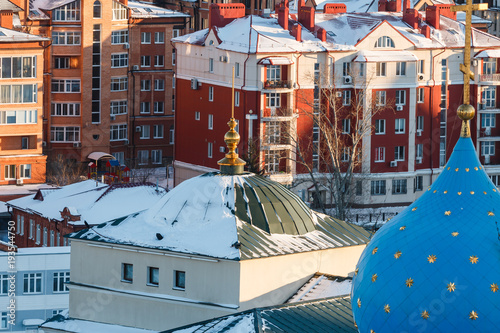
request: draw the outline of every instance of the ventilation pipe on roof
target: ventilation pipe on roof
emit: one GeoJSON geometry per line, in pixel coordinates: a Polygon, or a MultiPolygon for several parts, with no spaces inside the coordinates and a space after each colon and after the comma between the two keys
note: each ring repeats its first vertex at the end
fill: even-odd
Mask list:
{"type": "Polygon", "coordinates": [[[403,14],[403,21],[407,23],[409,25],[414,29],[417,29],[419,25],[419,14],[417,10],[412,8],[409,8],[408,10],[407,8],[403,14]]]}
{"type": "Polygon", "coordinates": [[[11,29],[13,29],[13,12],[11,11],[1,11],[0,14],[0,26],[4,28],[11,29]]]}
{"type": "Polygon", "coordinates": [[[291,30],[292,36],[293,36],[297,39],[296,40],[300,42],[301,40],[301,25],[297,23],[295,23],[292,28],[292,32],[291,30]]]}
{"type": "Polygon", "coordinates": [[[426,23],[427,23],[431,25],[436,29],[440,29],[440,7],[436,6],[428,6],[426,9],[426,19],[425,17],[426,23]]]}
{"type": "Polygon", "coordinates": [[[245,15],[245,5],[240,3],[220,4],[214,4],[216,3],[210,5],[209,10],[209,28],[212,28],[214,26],[223,27],[232,22],[234,19],[244,17],[245,15]]]}
{"type": "Polygon", "coordinates": [[[281,27],[285,30],[288,30],[289,12],[288,1],[286,0],[285,1],[280,3],[279,7],[277,8],[278,18],[278,22],[281,27]]]}
{"type": "Polygon", "coordinates": [[[423,25],[425,26],[421,27],[421,34],[423,34],[426,38],[430,38],[430,26],[428,25],[423,25]]]}
{"type": "MultiPolygon", "coordinates": [[[[314,31],[315,23],[315,11],[314,7],[310,7],[300,4],[300,6],[298,12],[298,20],[304,27],[310,31],[314,31]]],[[[300,0],[301,3],[304,0],[300,0]]]]}
{"type": "Polygon", "coordinates": [[[324,28],[320,28],[317,33],[317,38],[319,38],[322,42],[326,42],[326,30],[324,28]]]}
{"type": "Polygon", "coordinates": [[[323,14],[329,14],[346,13],[346,5],[342,3],[329,3],[324,6],[323,14]]]}
{"type": "Polygon", "coordinates": [[[391,12],[400,12],[401,10],[401,0],[390,0],[387,2],[386,11],[391,12]]]}

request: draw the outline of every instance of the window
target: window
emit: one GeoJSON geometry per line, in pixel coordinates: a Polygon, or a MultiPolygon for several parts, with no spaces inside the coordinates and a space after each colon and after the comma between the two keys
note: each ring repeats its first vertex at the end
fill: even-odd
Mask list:
{"type": "Polygon", "coordinates": [[[36,56],[23,57],[19,56],[20,57],[4,57],[0,58],[0,78],[31,78],[36,77],[36,56]]]}
{"type": "Polygon", "coordinates": [[[404,90],[396,90],[396,105],[405,105],[406,103],[406,91],[404,90]]]}
{"type": "Polygon", "coordinates": [[[122,272],[121,281],[124,282],[132,283],[133,281],[133,265],[131,264],[126,263],[122,263],[122,272]]]}
{"type": "Polygon", "coordinates": [[[52,34],[52,41],[54,45],[80,45],[81,41],[81,32],[77,32],[63,31],[65,32],[58,31],[54,31],[52,34]]]}
{"type": "Polygon", "coordinates": [[[384,180],[377,180],[375,181],[371,181],[371,195],[385,195],[386,191],[386,181],[384,180]]]}
{"type": "Polygon", "coordinates": [[[54,116],[79,116],[80,114],[80,103],[52,103],[51,106],[51,115],[54,116]]]}
{"type": "Polygon", "coordinates": [[[151,81],[149,80],[141,80],[141,91],[150,91],[151,89],[151,81]]]}
{"type": "Polygon", "coordinates": [[[51,129],[51,142],[79,142],[80,140],[80,127],[72,126],[64,127],[60,127],[52,126],[51,129]]]}
{"type": "Polygon", "coordinates": [[[266,68],[266,72],[267,76],[266,77],[268,81],[280,81],[281,79],[281,66],[279,65],[268,65],[266,68]]]}
{"type": "Polygon", "coordinates": [[[0,277],[0,295],[6,295],[8,294],[9,284],[9,275],[7,274],[1,274],[0,277]]]}
{"type": "Polygon", "coordinates": [[[8,327],[8,319],[7,312],[1,312],[1,318],[0,325],[0,329],[7,329],[8,327]]]}
{"type": "Polygon", "coordinates": [[[129,40],[128,30],[121,30],[117,31],[112,31],[111,42],[111,43],[115,45],[118,44],[126,44],[130,41],[129,40]]]}
{"type": "Polygon", "coordinates": [[[496,127],[496,114],[481,114],[481,127],[483,128],[487,128],[496,127]]]}
{"type": "Polygon", "coordinates": [[[46,227],[44,227],[43,230],[43,240],[42,244],[44,247],[48,245],[47,244],[48,232],[46,227]]]}
{"type": "Polygon", "coordinates": [[[375,134],[385,134],[385,119],[377,119],[379,120],[375,120],[375,134]]]}
{"type": "Polygon", "coordinates": [[[25,111],[0,111],[0,124],[37,124],[37,110],[27,110],[25,111]]]}
{"type": "Polygon", "coordinates": [[[155,32],[155,44],[164,44],[164,32],[155,32]]]}
{"type": "Polygon", "coordinates": [[[149,151],[147,150],[139,150],[138,153],[138,160],[140,165],[143,165],[148,164],[149,155],[149,151]]]}
{"type": "Polygon", "coordinates": [[[396,119],[395,122],[395,133],[397,134],[401,134],[405,133],[405,119],[396,119]]]}
{"type": "Polygon", "coordinates": [[[54,232],[52,229],[50,232],[50,245],[49,243],[50,247],[56,246],[54,244],[54,232]]]}
{"type": "Polygon", "coordinates": [[[110,128],[110,141],[126,140],[127,138],[127,124],[119,124],[117,125],[111,125],[110,128]]]}
{"type": "Polygon", "coordinates": [[[425,73],[425,69],[424,64],[425,66],[425,61],[423,60],[418,60],[417,65],[417,73],[422,74],[424,74],[425,73]]]}
{"type": "Polygon", "coordinates": [[[163,125],[154,125],[153,128],[153,138],[157,139],[162,138],[163,138],[163,125]]]}
{"type": "Polygon", "coordinates": [[[493,141],[484,141],[486,142],[481,142],[481,155],[484,156],[491,156],[495,155],[495,142],[493,141]]]}
{"type": "Polygon", "coordinates": [[[155,267],[147,267],[148,273],[147,280],[147,284],[151,286],[158,286],[159,284],[159,268],[155,267]]]}
{"type": "Polygon", "coordinates": [[[212,158],[213,156],[213,144],[212,142],[208,142],[208,158],[212,158]]]}
{"type": "Polygon", "coordinates": [[[126,91],[128,88],[128,78],[126,77],[119,77],[117,78],[111,78],[111,91],[126,91]]]}
{"type": "Polygon", "coordinates": [[[31,177],[31,164],[21,164],[20,167],[20,178],[30,179],[31,177]]]}
{"type": "Polygon", "coordinates": [[[117,1],[112,1],[112,9],[113,13],[112,20],[124,20],[128,19],[128,8],[117,1]]]}
{"type": "Polygon", "coordinates": [[[385,147],[376,147],[375,150],[375,162],[384,162],[385,160],[385,147]]]}
{"type": "Polygon", "coordinates": [[[173,29],[172,32],[172,38],[175,38],[181,35],[180,32],[181,32],[180,29],[173,29]]]}
{"type": "Polygon", "coordinates": [[[149,139],[150,137],[150,125],[141,125],[140,138],[141,139],[149,139]]]}
{"type": "Polygon", "coordinates": [[[150,113],[150,102],[141,102],[140,105],[140,113],[150,113]]]}
{"type": "Polygon", "coordinates": [[[239,107],[240,103],[240,93],[239,91],[235,91],[235,107],[239,107]]]}
{"type": "Polygon", "coordinates": [[[213,128],[213,116],[214,115],[210,114],[208,116],[208,129],[212,130],[213,128]]]}
{"type": "Polygon", "coordinates": [[[74,80],[68,79],[67,80],[61,79],[54,79],[53,78],[51,87],[53,92],[69,93],[80,92],[80,80],[78,79],[74,80]]]}
{"type": "Polygon", "coordinates": [[[96,0],[93,5],[93,17],[96,18],[101,18],[102,16],[102,7],[100,1],[96,0]]]}
{"type": "Polygon", "coordinates": [[[349,134],[350,132],[351,124],[351,120],[349,119],[343,119],[342,122],[342,133],[345,134],[349,134]]]}
{"type": "Polygon", "coordinates": [[[496,74],[496,65],[497,59],[495,58],[488,58],[483,61],[483,73],[481,74],[496,74]]]}
{"type": "Polygon", "coordinates": [[[165,81],[162,79],[155,79],[154,82],[154,90],[157,91],[164,91],[165,87],[165,81]]]}
{"type": "MultiPolygon", "coordinates": [[[[80,21],[80,1],[78,0],[58,8],[55,8],[52,13],[53,13],[52,19],[57,22],[58,21],[80,21]]],[[[94,6],[95,8],[95,3],[94,6]]]]}
{"type": "Polygon", "coordinates": [[[35,223],[33,219],[30,219],[29,224],[29,239],[34,239],[35,233],[35,223]]]}
{"type": "Polygon", "coordinates": [[[363,185],[361,180],[357,180],[356,182],[355,189],[355,193],[357,196],[361,196],[362,194],[362,185],[363,185]]]}
{"type": "Polygon", "coordinates": [[[112,153],[112,156],[118,161],[120,165],[123,165],[124,163],[124,152],[114,152],[116,153],[112,153]]]}
{"type": "Polygon", "coordinates": [[[53,273],[53,292],[68,292],[69,290],[66,285],[70,280],[70,272],[57,272],[53,273]]]}
{"type": "Polygon", "coordinates": [[[37,103],[37,84],[27,84],[23,85],[19,84],[20,85],[0,85],[0,103],[5,103],[9,104],[14,103],[37,103]]]}
{"type": "Polygon", "coordinates": [[[174,126],[172,125],[169,130],[169,144],[174,144],[175,137],[175,133],[174,126]]]}
{"type": "Polygon", "coordinates": [[[386,63],[384,62],[377,62],[376,65],[376,76],[381,77],[385,77],[386,75],[386,63]]]}
{"type": "Polygon", "coordinates": [[[341,156],[341,161],[344,162],[348,162],[350,158],[351,152],[351,148],[349,147],[343,147],[342,153],[341,156]]]}
{"type": "Polygon", "coordinates": [[[209,98],[208,96],[209,101],[213,101],[214,99],[214,90],[213,86],[210,86],[209,89],[209,98]]]}
{"type": "Polygon", "coordinates": [[[172,95],[171,104],[171,111],[174,112],[175,112],[175,95],[172,95]]]}
{"type": "Polygon", "coordinates": [[[111,66],[112,68],[127,67],[128,65],[128,54],[126,53],[121,53],[117,54],[111,54],[111,66]]]}
{"type": "Polygon", "coordinates": [[[14,165],[5,165],[4,170],[4,179],[15,179],[16,177],[16,166],[14,165]]]}
{"type": "Polygon", "coordinates": [[[266,131],[265,136],[267,140],[266,140],[268,144],[280,144],[281,140],[281,135],[280,122],[276,121],[268,121],[270,122],[266,122],[265,131],[266,131]]]}
{"type": "Polygon", "coordinates": [[[199,111],[195,111],[195,120],[200,120],[200,112],[199,111]]]}
{"type": "Polygon", "coordinates": [[[213,58],[209,58],[209,72],[212,73],[214,72],[214,60],[213,58]]]}
{"type": "Polygon", "coordinates": [[[267,93],[265,94],[266,102],[266,107],[271,108],[279,108],[280,106],[281,94],[277,93],[267,93]]]}
{"type": "Polygon", "coordinates": [[[416,176],[414,179],[414,191],[422,191],[423,189],[423,176],[416,176]]]}
{"type": "Polygon", "coordinates": [[[423,155],[423,144],[418,144],[417,143],[415,152],[416,156],[416,162],[417,164],[421,164],[422,163],[423,155]]]}
{"type": "Polygon", "coordinates": [[[363,77],[364,76],[365,68],[365,63],[360,62],[359,65],[359,76],[363,77]]]}
{"type": "Polygon", "coordinates": [[[184,290],[185,288],[185,272],[183,271],[179,271],[175,270],[174,273],[174,289],[180,289],[184,290]]]}
{"type": "Polygon", "coordinates": [[[38,224],[37,223],[36,230],[36,238],[35,242],[36,244],[40,244],[41,234],[41,226],[38,224]]]}
{"type": "Polygon", "coordinates": [[[418,88],[417,91],[417,103],[424,103],[425,95],[424,91],[425,92],[424,88],[418,88]]]}
{"type": "Polygon", "coordinates": [[[54,69],[70,69],[71,57],[54,57],[54,69]]]}
{"type": "Polygon", "coordinates": [[[392,182],[392,194],[406,194],[407,192],[407,180],[405,179],[393,179],[392,182]]]}
{"type": "Polygon", "coordinates": [[[154,57],[155,61],[154,66],[157,67],[163,67],[164,65],[164,56],[162,55],[155,55],[154,57]]]}
{"type": "Polygon", "coordinates": [[[175,65],[176,63],[176,51],[174,48],[172,51],[172,65],[175,65]]]}
{"type": "Polygon", "coordinates": [[[266,151],[265,152],[265,165],[266,173],[270,174],[277,173],[279,172],[280,152],[276,150],[268,150],[266,151]]]}
{"type": "Polygon", "coordinates": [[[41,293],[42,291],[42,273],[26,273],[28,274],[24,274],[24,276],[23,293],[28,294],[41,293]]]}
{"type": "Polygon", "coordinates": [[[237,61],[235,64],[235,77],[240,77],[240,65],[237,61]]]}
{"type": "Polygon", "coordinates": [[[29,137],[22,137],[21,140],[21,148],[24,149],[29,149],[29,137]]]}
{"type": "Polygon", "coordinates": [[[161,164],[162,162],[162,150],[152,150],[151,153],[151,160],[152,164],[161,164]]]}
{"type": "Polygon", "coordinates": [[[424,127],[424,116],[417,116],[417,122],[416,127],[417,131],[423,131],[424,127]]]}
{"type": "Polygon", "coordinates": [[[399,76],[406,76],[406,62],[397,62],[396,65],[396,75],[399,76]]]}
{"type": "Polygon", "coordinates": [[[492,86],[494,87],[488,87],[482,90],[482,108],[495,108],[496,106],[496,87],[492,86]]]}
{"type": "Polygon", "coordinates": [[[343,76],[347,76],[351,74],[351,63],[349,62],[343,62],[343,69],[342,74],[343,76]]]}
{"type": "Polygon", "coordinates": [[[394,160],[397,161],[404,161],[405,157],[405,147],[403,146],[396,146],[395,149],[395,156],[394,160]]]}
{"type": "Polygon", "coordinates": [[[111,101],[110,104],[110,113],[111,115],[115,115],[126,114],[127,112],[127,100],[122,100],[120,101],[111,101]]]}
{"type": "Polygon", "coordinates": [[[349,90],[344,90],[342,93],[343,101],[343,105],[348,106],[346,105],[351,105],[351,91],[349,90]]]}
{"type": "Polygon", "coordinates": [[[154,113],[164,113],[164,102],[154,102],[154,113]]]}
{"type": "Polygon", "coordinates": [[[386,91],[376,91],[376,105],[378,106],[382,106],[386,105],[386,91]]]}
{"type": "Polygon", "coordinates": [[[150,67],[151,65],[151,58],[148,54],[147,56],[141,56],[141,67],[150,67]]]}
{"type": "Polygon", "coordinates": [[[377,40],[375,44],[375,48],[395,48],[395,45],[393,39],[388,36],[382,36],[377,40]]]}

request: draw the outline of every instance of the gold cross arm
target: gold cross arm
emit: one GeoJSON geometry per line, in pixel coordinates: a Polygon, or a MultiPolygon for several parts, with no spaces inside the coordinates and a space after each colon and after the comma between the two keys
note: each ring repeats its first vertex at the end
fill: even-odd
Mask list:
{"type": "Polygon", "coordinates": [[[469,5],[455,5],[451,7],[451,11],[455,12],[458,11],[463,11],[467,12],[469,10],[482,10],[480,11],[487,10],[488,8],[488,4],[486,3],[482,3],[478,4],[473,4],[470,8],[469,5]]]}

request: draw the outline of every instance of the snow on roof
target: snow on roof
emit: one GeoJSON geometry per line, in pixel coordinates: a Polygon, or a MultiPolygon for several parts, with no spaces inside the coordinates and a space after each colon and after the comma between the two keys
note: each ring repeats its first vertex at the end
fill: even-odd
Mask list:
{"type": "Polygon", "coordinates": [[[0,0],[0,9],[3,10],[12,10],[13,12],[17,12],[22,11],[22,8],[21,8],[10,1],[8,0],[0,0]]]}
{"type": "Polygon", "coordinates": [[[156,333],[157,331],[148,330],[117,325],[109,324],[78,319],[68,318],[62,315],[58,314],[41,325],[42,328],[52,329],[65,332],[82,333],[86,333],[90,332],[95,333],[156,333]]]}
{"type": "Polygon", "coordinates": [[[7,205],[51,219],[62,221],[61,213],[66,206],[71,211],[80,215],[80,221],[68,222],[74,224],[83,225],[85,220],[88,224],[93,225],[135,213],[145,209],[149,207],[161,198],[167,192],[162,188],[157,188],[152,184],[121,184],[109,185],[91,180],[87,180],[82,182],[71,184],[58,189],[39,190],[36,194],[9,201],[7,205]]]}
{"type": "Polygon", "coordinates": [[[128,6],[131,10],[131,18],[147,18],[170,17],[190,17],[190,15],[181,12],[168,9],[156,6],[151,3],[147,2],[136,1],[128,0],[128,6]]]}
{"type": "MultiPolygon", "coordinates": [[[[70,254],[70,246],[60,246],[56,247],[42,247],[22,248],[18,248],[18,250],[16,254],[16,256],[32,255],[44,255],[55,254],[53,255],[62,254],[70,254]]],[[[0,256],[7,256],[9,252],[0,252],[0,256]]]]}
{"type": "Polygon", "coordinates": [[[2,27],[0,27],[0,43],[17,42],[33,42],[46,41],[50,40],[49,38],[45,38],[40,36],[21,32],[9,29],[2,27]]]}
{"type": "Polygon", "coordinates": [[[497,50],[493,49],[491,50],[486,50],[479,52],[476,56],[475,54],[474,58],[500,58],[500,50],[497,50]]]}
{"type": "Polygon", "coordinates": [[[352,283],[352,278],[341,277],[317,273],[301,287],[286,303],[292,303],[304,301],[318,300],[316,299],[335,297],[349,295],[351,291],[352,283]]]}
{"type": "Polygon", "coordinates": [[[398,62],[396,61],[405,62],[413,62],[419,59],[412,53],[408,51],[401,51],[403,50],[395,51],[384,50],[382,51],[376,51],[362,50],[357,53],[356,58],[352,61],[357,62],[398,62]]]}

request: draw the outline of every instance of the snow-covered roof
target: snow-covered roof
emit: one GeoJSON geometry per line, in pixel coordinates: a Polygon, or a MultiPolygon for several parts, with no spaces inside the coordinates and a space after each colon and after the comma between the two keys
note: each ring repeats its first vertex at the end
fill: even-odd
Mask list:
{"type": "Polygon", "coordinates": [[[51,40],[37,35],[25,33],[9,29],[2,27],[0,27],[0,43],[17,42],[35,42],[46,41],[51,40]]]}
{"type": "Polygon", "coordinates": [[[395,51],[390,51],[386,50],[380,51],[376,51],[362,50],[357,53],[356,58],[352,61],[357,62],[384,62],[382,61],[391,62],[398,62],[396,61],[404,62],[408,62],[417,61],[418,59],[414,54],[408,51],[401,51],[403,50],[395,51]]]}
{"type": "Polygon", "coordinates": [[[491,50],[486,50],[479,52],[476,56],[475,54],[474,58],[500,58],[500,50],[490,49],[491,50]]]}
{"type": "Polygon", "coordinates": [[[171,17],[190,17],[190,15],[181,12],[160,7],[154,5],[150,2],[135,1],[129,0],[128,2],[128,6],[131,10],[131,18],[148,18],[171,17]]]}
{"type": "Polygon", "coordinates": [[[76,213],[80,216],[80,220],[68,222],[77,225],[83,225],[85,220],[88,224],[93,225],[135,213],[148,208],[165,195],[166,191],[160,186],[157,191],[155,184],[119,184],[109,185],[91,180],[68,185],[58,189],[40,189],[36,194],[9,201],[7,204],[18,209],[42,216],[46,218],[62,221],[61,213],[66,207],[71,212],[76,213]]]}
{"type": "Polygon", "coordinates": [[[13,12],[17,12],[22,11],[22,8],[21,8],[15,4],[8,0],[0,0],[0,9],[3,10],[12,10],[13,12]]]}
{"type": "Polygon", "coordinates": [[[300,288],[295,295],[293,295],[286,303],[291,303],[321,299],[349,295],[351,291],[352,283],[352,279],[348,277],[342,277],[325,274],[317,273],[300,288]]]}
{"type": "Polygon", "coordinates": [[[209,173],[185,181],[168,193],[152,207],[144,212],[98,225],[90,229],[71,234],[70,238],[128,245],[234,260],[242,260],[364,244],[368,242],[370,234],[361,228],[312,211],[302,202],[300,198],[280,185],[264,178],[251,174],[232,176],[225,176],[218,173],[209,173]]]}

